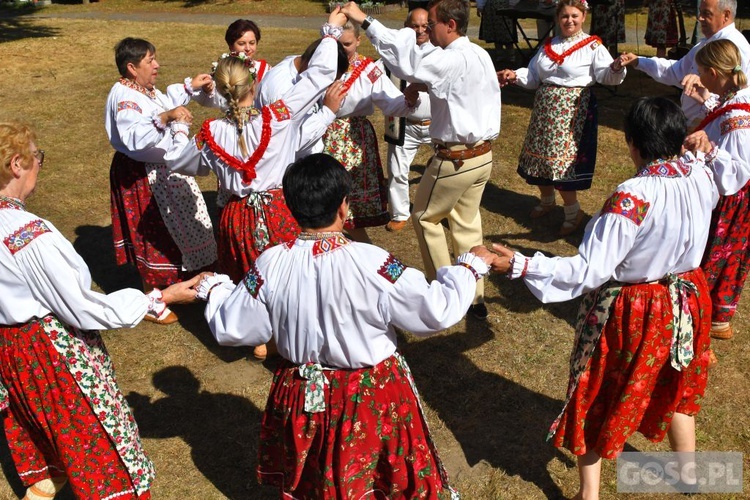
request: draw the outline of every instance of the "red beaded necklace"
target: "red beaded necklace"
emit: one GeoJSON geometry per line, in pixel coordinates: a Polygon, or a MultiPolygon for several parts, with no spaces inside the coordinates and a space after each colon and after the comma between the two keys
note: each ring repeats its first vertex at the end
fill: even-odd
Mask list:
{"type": "Polygon", "coordinates": [[[746,103],[735,103],[715,109],[704,118],[697,127],[694,131],[699,131],[704,129],[708,125],[720,116],[729,112],[733,110],[742,110],[750,112],[750,104],[746,103]]]}
{"type": "Polygon", "coordinates": [[[561,54],[556,53],[552,48],[552,39],[548,38],[544,46],[545,54],[554,62],[559,65],[562,65],[565,59],[570,55],[580,49],[595,41],[601,44],[602,40],[597,36],[593,35],[585,38],[568,49],[561,54]]]}
{"type": "Polygon", "coordinates": [[[343,85],[343,90],[347,92],[359,77],[364,70],[373,60],[363,56],[357,54],[357,60],[359,64],[351,64],[350,67],[355,66],[351,73],[349,77],[343,85]]]}

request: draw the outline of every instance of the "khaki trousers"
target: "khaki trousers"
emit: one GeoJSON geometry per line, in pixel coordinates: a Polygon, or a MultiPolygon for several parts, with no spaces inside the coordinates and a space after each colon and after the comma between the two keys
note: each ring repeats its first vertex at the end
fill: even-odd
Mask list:
{"type": "MultiPolygon", "coordinates": [[[[435,279],[437,268],[453,264],[441,221],[445,218],[448,219],[455,256],[462,254],[474,246],[483,244],[483,235],[479,208],[483,191],[492,171],[492,151],[483,155],[464,161],[459,168],[451,161],[434,156],[427,168],[418,186],[414,202],[412,218],[424,263],[425,273],[428,279],[435,279]]],[[[474,303],[483,302],[484,292],[484,279],[477,281],[474,303]]]]}

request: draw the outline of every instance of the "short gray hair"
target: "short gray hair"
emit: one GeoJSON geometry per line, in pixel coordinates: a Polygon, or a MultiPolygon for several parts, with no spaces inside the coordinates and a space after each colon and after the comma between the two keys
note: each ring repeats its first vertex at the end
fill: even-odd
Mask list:
{"type": "Polygon", "coordinates": [[[737,0],[718,0],[717,4],[718,8],[722,11],[729,10],[732,19],[736,18],[737,6],[737,0]]]}

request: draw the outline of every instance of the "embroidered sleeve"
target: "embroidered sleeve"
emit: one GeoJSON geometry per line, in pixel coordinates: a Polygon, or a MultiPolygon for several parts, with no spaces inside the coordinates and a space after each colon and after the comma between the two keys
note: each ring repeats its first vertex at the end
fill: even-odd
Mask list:
{"type": "Polygon", "coordinates": [[[367,76],[369,80],[373,83],[374,83],[379,79],[382,74],[382,72],[379,67],[376,66],[376,67],[371,70],[368,74],[367,76]]]}
{"type": "Polygon", "coordinates": [[[251,268],[243,279],[243,283],[247,290],[253,298],[257,298],[264,281],[257,268],[254,263],[251,268]]]}
{"type": "Polygon", "coordinates": [[[744,129],[750,129],[750,115],[742,115],[740,116],[735,116],[723,121],[720,126],[721,131],[721,135],[725,135],[735,130],[744,129]]]}
{"type": "Polygon", "coordinates": [[[291,119],[291,112],[284,102],[284,101],[280,99],[269,105],[269,107],[273,113],[277,121],[287,120],[291,119]]]}
{"type": "Polygon", "coordinates": [[[117,105],[117,112],[129,109],[136,111],[142,114],[142,110],[138,104],[132,101],[120,101],[117,105]]]}
{"type": "Polygon", "coordinates": [[[403,273],[406,268],[407,267],[391,254],[390,253],[383,265],[379,268],[378,273],[380,275],[392,284],[396,282],[403,273]]]}
{"type": "Polygon", "coordinates": [[[617,191],[605,201],[601,211],[602,214],[611,213],[623,216],[629,219],[639,227],[643,221],[651,204],[630,193],[617,191]]]}
{"type": "Polygon", "coordinates": [[[47,225],[41,219],[37,219],[26,224],[5,238],[4,243],[9,250],[14,255],[39,236],[50,231],[47,225]]]}

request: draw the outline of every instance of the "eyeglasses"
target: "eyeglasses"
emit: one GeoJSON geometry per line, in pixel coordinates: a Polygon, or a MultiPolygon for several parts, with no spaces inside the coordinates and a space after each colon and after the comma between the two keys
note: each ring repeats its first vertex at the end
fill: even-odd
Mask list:
{"type": "Polygon", "coordinates": [[[44,150],[39,149],[31,154],[39,161],[40,167],[40,169],[43,165],[45,157],[45,153],[44,150]]]}
{"type": "Polygon", "coordinates": [[[427,24],[427,28],[429,31],[433,31],[435,27],[438,23],[437,21],[433,22],[428,22],[427,24]]]}

